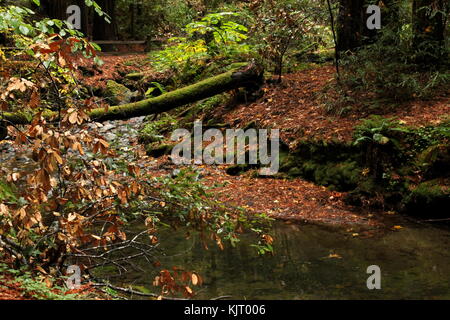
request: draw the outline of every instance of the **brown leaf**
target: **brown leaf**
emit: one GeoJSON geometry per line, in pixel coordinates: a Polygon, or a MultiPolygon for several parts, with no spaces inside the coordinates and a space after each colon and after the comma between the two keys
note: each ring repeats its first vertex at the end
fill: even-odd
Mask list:
{"type": "Polygon", "coordinates": [[[199,282],[199,278],[194,272],[191,277],[192,283],[195,287],[199,282]]]}
{"type": "Polygon", "coordinates": [[[74,112],[70,114],[68,119],[71,124],[76,124],[78,120],[78,116],[76,112],[74,112]]]}

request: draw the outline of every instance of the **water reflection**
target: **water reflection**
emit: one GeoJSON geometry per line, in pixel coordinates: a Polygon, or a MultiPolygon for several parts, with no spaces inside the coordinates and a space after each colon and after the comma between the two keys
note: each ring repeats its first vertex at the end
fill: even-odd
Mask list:
{"type": "MultiPolygon", "coordinates": [[[[276,223],[272,233],[276,239],[274,256],[259,257],[254,249],[248,245],[255,240],[243,235],[242,242],[235,248],[226,248],[223,252],[211,245],[206,251],[195,236],[186,241],[183,231],[163,231],[159,236],[161,247],[167,255],[161,259],[162,268],[170,268],[176,266],[201,274],[205,282],[196,299],[207,299],[228,294],[235,299],[426,299],[450,299],[450,255],[448,250],[450,243],[450,231],[429,226],[409,224],[402,230],[366,239],[356,238],[347,233],[312,225],[299,226],[276,223]],[[381,290],[367,290],[366,282],[370,275],[365,272],[370,265],[379,265],[382,273],[381,290]]],[[[150,285],[157,272],[142,261],[142,267],[147,268],[148,272],[133,272],[113,281],[117,284],[143,286],[154,292],[158,290],[150,285]]]]}

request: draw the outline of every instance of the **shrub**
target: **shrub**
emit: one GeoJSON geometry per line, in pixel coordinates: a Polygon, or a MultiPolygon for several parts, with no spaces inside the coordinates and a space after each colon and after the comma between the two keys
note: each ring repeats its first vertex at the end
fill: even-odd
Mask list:
{"type": "MultiPolygon", "coordinates": [[[[342,56],[341,63],[343,67],[342,83],[347,91],[368,92],[371,99],[367,104],[377,104],[377,101],[396,102],[419,98],[428,98],[438,87],[449,84],[450,72],[445,67],[445,61],[441,61],[441,65],[437,65],[432,68],[428,67],[424,69],[418,62],[417,56],[421,53],[414,47],[414,33],[411,25],[403,13],[400,20],[383,27],[379,32],[375,41],[360,48],[354,53],[342,56]]],[[[429,43],[429,47],[437,44],[429,43]]]]}
{"type": "Polygon", "coordinates": [[[249,54],[251,50],[250,46],[244,43],[247,38],[247,28],[243,25],[233,21],[232,17],[239,17],[239,13],[227,12],[222,12],[208,15],[199,21],[188,24],[184,29],[185,33],[185,37],[176,37],[169,39],[169,44],[165,49],[151,54],[151,58],[156,68],[161,71],[171,69],[175,71],[205,66],[208,60],[233,59],[240,61],[244,56],[249,54]]]}

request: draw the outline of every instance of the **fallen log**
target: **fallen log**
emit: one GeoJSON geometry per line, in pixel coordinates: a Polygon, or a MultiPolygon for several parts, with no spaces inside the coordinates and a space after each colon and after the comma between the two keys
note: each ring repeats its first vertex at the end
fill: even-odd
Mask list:
{"type": "MultiPolygon", "coordinates": [[[[189,86],[169,92],[157,97],[146,99],[141,101],[118,106],[114,106],[107,108],[98,108],[88,112],[91,120],[99,122],[110,120],[122,120],[142,116],[166,112],[178,107],[204,99],[230,90],[244,87],[247,88],[252,88],[261,84],[263,80],[263,72],[262,68],[254,64],[250,64],[243,67],[229,71],[214,77],[209,78],[189,86]]],[[[12,113],[4,112],[3,117],[6,123],[17,124],[30,124],[32,116],[22,113],[12,113]]],[[[57,112],[48,111],[42,114],[46,118],[53,118],[57,116],[57,112]]]]}

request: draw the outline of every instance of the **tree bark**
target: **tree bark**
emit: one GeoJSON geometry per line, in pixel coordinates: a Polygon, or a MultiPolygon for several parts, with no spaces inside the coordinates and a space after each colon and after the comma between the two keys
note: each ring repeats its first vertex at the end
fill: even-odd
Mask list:
{"type": "MultiPolygon", "coordinates": [[[[337,47],[338,51],[342,52],[350,50],[351,51],[361,46],[376,42],[377,30],[368,29],[367,24],[367,20],[369,17],[367,10],[369,4],[373,3],[366,0],[339,0],[339,10],[337,22],[337,47]]],[[[383,5],[382,24],[385,28],[389,23],[398,19],[398,8],[396,0],[384,0],[383,5]]],[[[381,0],[374,4],[381,5],[381,0]]]]}
{"type": "Polygon", "coordinates": [[[118,35],[116,22],[115,15],[115,0],[97,0],[97,2],[104,12],[108,14],[111,21],[108,23],[103,16],[98,16],[100,15],[95,14],[94,19],[94,27],[93,34],[94,40],[117,40],[117,35],[118,35]]]}
{"type": "MultiPolygon", "coordinates": [[[[243,87],[250,88],[259,87],[263,80],[263,72],[261,68],[253,64],[247,66],[237,70],[232,70],[189,86],[167,93],[157,97],[144,100],[137,102],[119,106],[114,106],[107,109],[103,108],[99,108],[92,110],[89,114],[92,120],[100,122],[110,120],[119,120],[159,113],[166,112],[181,106],[191,103],[234,89],[243,87]]],[[[6,123],[19,124],[29,124],[32,116],[19,113],[12,113],[4,112],[3,117],[6,123]]],[[[57,116],[56,112],[49,111],[43,114],[45,118],[53,118],[57,116]]]]}
{"type": "Polygon", "coordinates": [[[362,42],[362,38],[365,32],[364,30],[365,26],[364,19],[364,7],[363,9],[364,0],[339,0],[339,12],[337,22],[337,48],[339,52],[341,52],[354,49],[360,46],[362,42]]]}

